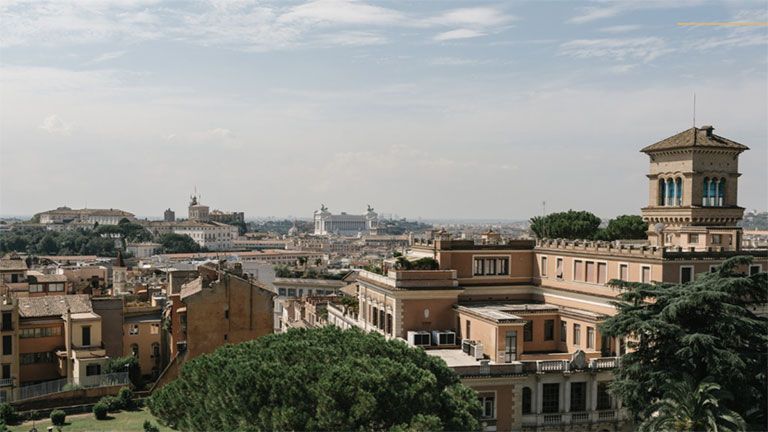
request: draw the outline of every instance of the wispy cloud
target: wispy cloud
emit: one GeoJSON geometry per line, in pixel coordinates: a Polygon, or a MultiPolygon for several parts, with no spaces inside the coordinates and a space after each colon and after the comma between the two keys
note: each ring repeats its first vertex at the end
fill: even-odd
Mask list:
{"type": "Polygon", "coordinates": [[[664,39],[657,37],[645,37],[643,38],[609,39],[583,39],[575,40],[564,43],[560,46],[560,54],[582,59],[597,58],[601,58],[620,61],[637,60],[648,62],[673,51],[667,44],[664,39]]]}
{"type": "Polygon", "coordinates": [[[480,37],[486,35],[486,33],[479,31],[471,29],[461,28],[463,29],[458,29],[440,33],[434,36],[434,41],[446,41],[453,40],[466,39],[480,37]]]}
{"type": "Polygon", "coordinates": [[[105,62],[113,60],[123,56],[128,52],[123,50],[124,51],[117,51],[107,52],[100,55],[90,60],[85,63],[87,65],[91,65],[105,62]]]}
{"type": "Polygon", "coordinates": [[[584,24],[599,20],[615,17],[626,13],[641,10],[668,9],[695,6],[701,4],[704,0],[678,0],[674,1],[656,0],[631,1],[625,0],[611,0],[607,1],[602,0],[593,2],[593,5],[576,8],[579,13],[566,21],[575,24],[584,24]]]}
{"type": "Polygon", "coordinates": [[[43,121],[39,127],[49,133],[48,134],[65,136],[70,135],[73,129],[73,124],[65,121],[55,113],[46,117],[43,121]]]}
{"type": "Polygon", "coordinates": [[[614,25],[616,26],[610,26],[601,28],[598,30],[605,33],[616,34],[625,33],[634,31],[638,30],[643,27],[639,25],[614,25]]]}
{"type": "MultiPolygon", "coordinates": [[[[181,41],[207,46],[216,46],[245,51],[269,51],[309,46],[313,47],[342,45],[355,46],[383,44],[389,40],[376,29],[408,28],[418,30],[415,37],[423,37],[422,31],[428,29],[444,30],[435,40],[442,40],[475,37],[502,29],[517,18],[494,7],[475,7],[433,11],[429,13],[406,13],[396,9],[361,0],[314,0],[296,5],[278,1],[269,2],[237,1],[180,2],[171,7],[149,0],[110,2],[64,2],[42,0],[38,2],[23,1],[7,4],[1,10],[3,25],[0,29],[0,46],[29,46],[34,45],[57,46],[67,44],[89,44],[109,42],[135,42],[155,39],[181,41]]],[[[108,53],[92,60],[93,64],[114,59],[108,53]]]]}

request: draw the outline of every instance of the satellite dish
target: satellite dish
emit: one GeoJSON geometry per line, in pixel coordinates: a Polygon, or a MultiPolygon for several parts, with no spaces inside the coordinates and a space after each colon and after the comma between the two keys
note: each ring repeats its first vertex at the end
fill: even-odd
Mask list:
{"type": "Polygon", "coordinates": [[[665,226],[663,223],[658,223],[654,225],[654,228],[656,232],[661,232],[664,230],[665,226]]]}

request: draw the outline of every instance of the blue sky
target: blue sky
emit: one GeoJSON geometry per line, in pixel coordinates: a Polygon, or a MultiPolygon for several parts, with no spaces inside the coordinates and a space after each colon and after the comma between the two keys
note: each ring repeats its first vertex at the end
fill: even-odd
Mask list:
{"type": "Polygon", "coordinates": [[[549,210],[586,209],[604,217],[636,212],[646,204],[647,158],[637,150],[691,126],[693,92],[697,94],[697,125],[714,124],[716,132],[753,148],[741,160],[740,203],[747,208],[767,209],[768,27],[679,27],[681,21],[768,22],[766,1],[590,2],[233,1],[165,2],[142,0],[55,2],[11,0],[0,5],[0,214],[31,214],[61,205],[122,208],[140,215],[160,215],[167,206],[184,215],[188,196],[196,185],[206,203],[215,208],[246,211],[247,216],[307,216],[323,202],[333,211],[362,211],[369,202],[379,211],[414,217],[523,219],[539,213],[544,199],[549,210]]]}

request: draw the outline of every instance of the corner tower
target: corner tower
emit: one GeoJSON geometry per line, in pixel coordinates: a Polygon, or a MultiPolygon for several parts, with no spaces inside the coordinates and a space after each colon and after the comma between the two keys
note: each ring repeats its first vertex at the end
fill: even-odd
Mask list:
{"type": "Polygon", "coordinates": [[[709,248],[721,248],[725,250],[740,250],[741,228],[736,225],[743,217],[744,208],[738,206],[738,156],[749,147],[714,134],[712,125],[689,129],[642,149],[650,157],[649,188],[649,205],[641,210],[643,218],[649,224],[648,237],[651,245],[669,247],[681,247],[685,250],[705,251],[709,248]]]}

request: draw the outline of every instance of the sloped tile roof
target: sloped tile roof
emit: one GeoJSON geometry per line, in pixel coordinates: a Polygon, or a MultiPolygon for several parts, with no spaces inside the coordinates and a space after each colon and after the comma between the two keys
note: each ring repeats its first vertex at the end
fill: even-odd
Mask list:
{"type": "Polygon", "coordinates": [[[646,153],[667,150],[697,147],[708,148],[722,148],[743,151],[750,149],[746,146],[718,135],[712,133],[713,128],[709,126],[698,128],[691,128],[646,147],[640,151],[646,153]]]}
{"type": "Polygon", "coordinates": [[[68,307],[72,314],[92,312],[92,306],[88,294],[79,294],[77,295],[58,295],[38,297],[22,297],[18,299],[19,311],[20,318],[60,316],[66,313],[68,307]]]}

